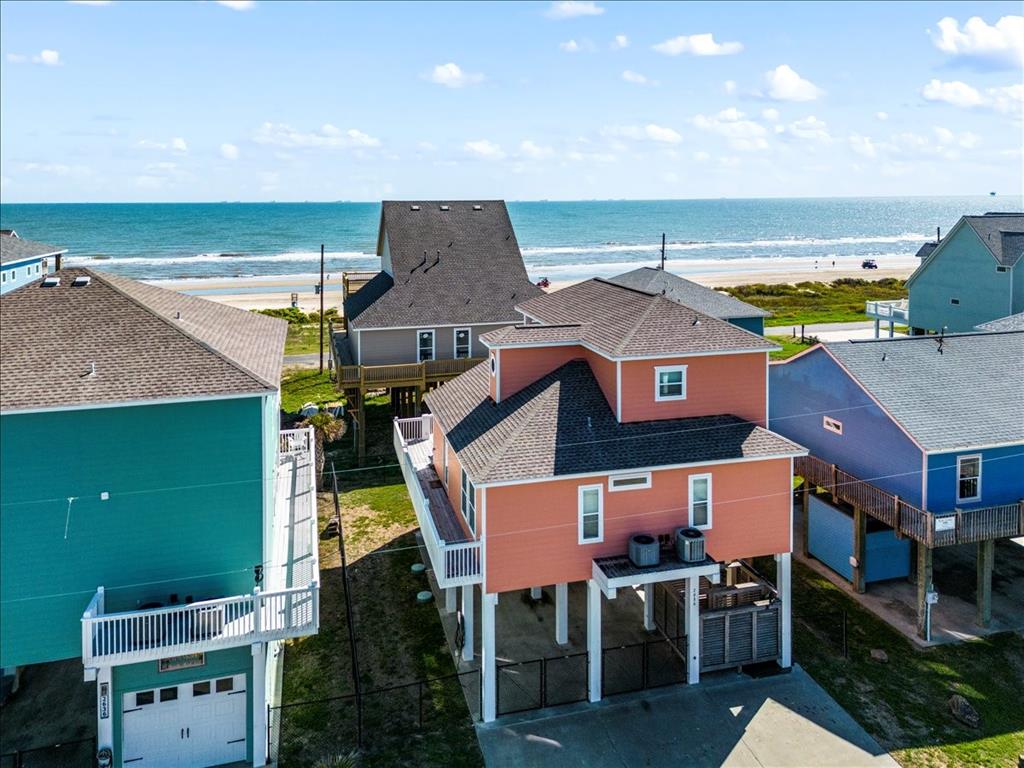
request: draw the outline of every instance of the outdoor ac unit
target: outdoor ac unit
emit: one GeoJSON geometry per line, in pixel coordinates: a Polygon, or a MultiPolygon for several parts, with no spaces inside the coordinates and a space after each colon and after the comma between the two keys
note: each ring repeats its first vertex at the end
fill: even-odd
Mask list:
{"type": "Polygon", "coordinates": [[[688,527],[686,528],[678,528],[675,535],[677,555],[682,562],[689,563],[702,562],[705,558],[705,539],[703,533],[696,528],[688,527]]]}
{"type": "Polygon", "coordinates": [[[655,537],[649,534],[642,533],[631,536],[629,543],[629,559],[636,567],[649,567],[658,565],[660,561],[660,550],[659,543],[655,537]]]}

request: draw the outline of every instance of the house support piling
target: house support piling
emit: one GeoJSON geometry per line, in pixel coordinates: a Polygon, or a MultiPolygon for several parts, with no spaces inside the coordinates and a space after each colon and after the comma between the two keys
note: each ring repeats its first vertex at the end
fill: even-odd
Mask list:
{"type": "Polygon", "coordinates": [[[464,642],[463,640],[462,659],[466,661],[471,661],[474,657],[474,585],[466,585],[461,588],[462,603],[463,631],[464,642]]]}
{"type": "Polygon", "coordinates": [[[481,601],[481,682],[482,718],[485,723],[495,721],[497,705],[495,630],[495,608],[498,594],[482,592],[481,601]]]}
{"type": "Polygon", "coordinates": [[[933,566],[932,561],[932,549],[918,542],[917,551],[917,626],[918,636],[926,641],[930,640],[930,629],[928,615],[930,607],[927,603],[927,595],[932,589],[933,566]]]}
{"type": "Polygon", "coordinates": [[[602,642],[601,619],[602,597],[600,588],[595,580],[591,579],[587,581],[587,639],[588,661],[588,700],[593,703],[601,700],[602,692],[602,642]]]}
{"type": "Polygon", "coordinates": [[[867,533],[867,514],[863,509],[855,507],[853,513],[853,552],[852,556],[855,562],[852,569],[852,583],[854,590],[862,595],[866,589],[865,573],[866,569],[867,533]]]}
{"type": "Polygon", "coordinates": [[[781,645],[780,650],[781,657],[779,663],[781,667],[788,668],[792,666],[792,620],[791,599],[792,589],[791,566],[791,553],[780,553],[775,556],[777,566],[776,585],[781,603],[780,624],[781,645]]]}
{"type": "Polygon", "coordinates": [[[530,596],[532,600],[537,601],[541,600],[543,596],[543,590],[541,586],[530,587],[530,596]]]}
{"type": "Polygon", "coordinates": [[[555,585],[555,627],[556,643],[560,645],[568,645],[568,583],[560,583],[555,585]]]}
{"type": "Polygon", "coordinates": [[[686,606],[687,646],[688,650],[687,663],[687,683],[696,685],[700,680],[700,629],[699,606],[699,589],[700,581],[699,577],[688,577],[686,581],[686,606]]]}
{"type": "Polygon", "coordinates": [[[453,614],[457,609],[457,587],[449,587],[445,589],[445,610],[447,614],[453,614]]]}
{"type": "Polygon", "coordinates": [[[988,627],[991,621],[992,579],[995,549],[995,540],[991,539],[977,543],[977,578],[976,601],[976,624],[982,627],[988,627]]]}
{"type": "Polygon", "coordinates": [[[266,642],[252,643],[251,650],[253,668],[252,673],[252,686],[253,752],[253,768],[258,768],[267,764],[267,739],[262,736],[267,733],[266,674],[266,642]]]}
{"type": "Polygon", "coordinates": [[[644,616],[644,629],[647,631],[652,631],[656,629],[654,618],[654,584],[650,582],[643,584],[644,616]]]}

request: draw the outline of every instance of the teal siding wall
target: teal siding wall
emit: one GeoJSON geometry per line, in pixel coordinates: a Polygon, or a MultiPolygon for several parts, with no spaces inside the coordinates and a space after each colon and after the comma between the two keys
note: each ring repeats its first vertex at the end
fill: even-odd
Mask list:
{"type": "Polygon", "coordinates": [[[757,334],[763,335],[764,331],[764,318],[760,317],[749,317],[747,318],[729,318],[728,322],[739,327],[757,334]]]}
{"type": "Polygon", "coordinates": [[[168,603],[171,594],[202,599],[252,591],[254,565],[262,561],[262,523],[264,498],[263,397],[0,416],[0,534],[3,544],[0,566],[0,665],[13,666],[81,656],[80,616],[99,585],[106,587],[106,611],[130,610],[152,601],[168,603]],[[109,500],[101,501],[100,493],[109,492],[109,500]]]}
{"type": "Polygon", "coordinates": [[[1024,259],[1021,259],[1014,267],[1012,271],[1012,280],[1013,302],[1012,314],[1024,312],[1024,259]]]}
{"type": "Polygon", "coordinates": [[[947,333],[970,332],[979,324],[1011,314],[1011,283],[1014,276],[1011,271],[997,272],[997,261],[969,224],[962,224],[955,228],[936,252],[932,260],[909,286],[910,310],[910,326],[938,332],[945,326],[947,333]],[[959,305],[953,305],[950,299],[959,299],[959,305]]]}
{"type": "MultiPolygon", "coordinates": [[[[204,666],[164,673],[159,672],[155,661],[117,667],[112,670],[113,694],[111,709],[114,717],[113,730],[115,765],[120,766],[123,729],[123,693],[171,686],[191,681],[200,681],[244,673],[246,677],[247,723],[247,758],[251,763],[253,742],[253,709],[252,693],[253,675],[251,649],[248,645],[242,647],[207,653],[204,666]]],[[[265,734],[260,734],[260,738],[265,738],[265,734]]]]}

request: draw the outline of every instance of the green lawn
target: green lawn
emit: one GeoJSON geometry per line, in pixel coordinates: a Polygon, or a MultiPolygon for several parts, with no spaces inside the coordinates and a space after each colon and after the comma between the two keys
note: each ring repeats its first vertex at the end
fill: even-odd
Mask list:
{"type": "Polygon", "coordinates": [[[339,399],[340,396],[326,371],[322,374],[314,369],[286,369],[282,375],[281,388],[281,407],[284,412],[290,414],[296,414],[306,402],[312,402],[318,405],[339,399]]]}
{"type": "Polygon", "coordinates": [[[905,767],[928,768],[935,766],[1014,766],[1024,750],[1024,636],[1018,633],[1004,633],[976,641],[919,650],[902,635],[862,607],[824,577],[800,563],[794,561],[792,594],[794,599],[794,658],[905,767]],[[976,731],[959,724],[948,712],[947,700],[954,692],[965,696],[981,714],[982,727],[976,731]],[[844,610],[848,617],[849,659],[843,659],[838,632],[844,610]],[[889,660],[885,665],[869,658],[873,648],[885,650],[889,660]]]}
{"type": "Polygon", "coordinates": [[[862,321],[867,319],[864,313],[866,300],[883,300],[904,298],[906,294],[905,281],[891,278],[874,281],[859,279],[842,279],[831,282],[802,282],[794,285],[782,284],[778,285],[756,284],[715,289],[727,293],[741,300],[772,312],[773,316],[766,321],[769,326],[791,326],[801,324],[862,321]]]}
{"type": "Polygon", "coordinates": [[[769,353],[771,360],[783,360],[793,356],[806,349],[813,346],[814,342],[810,341],[801,341],[798,337],[788,336],[769,336],[769,340],[779,344],[783,348],[778,351],[773,351],[769,353]]]}
{"type": "MultiPolygon", "coordinates": [[[[313,353],[318,353],[320,349],[320,324],[303,324],[293,323],[288,326],[284,355],[295,355],[313,353]]],[[[324,342],[325,360],[329,353],[329,347],[330,339],[326,323],[324,329],[324,342]]]]}

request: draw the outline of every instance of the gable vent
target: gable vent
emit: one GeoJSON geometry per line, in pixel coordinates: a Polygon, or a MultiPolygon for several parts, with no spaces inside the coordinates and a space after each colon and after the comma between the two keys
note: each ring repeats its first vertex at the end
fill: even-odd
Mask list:
{"type": "Polygon", "coordinates": [[[418,205],[411,205],[410,208],[411,211],[418,211],[420,210],[420,206],[418,205]]]}
{"type": "Polygon", "coordinates": [[[81,275],[76,277],[75,277],[72,283],[73,286],[80,287],[88,286],[91,282],[91,276],[81,275]]]}
{"type": "Polygon", "coordinates": [[[42,284],[43,287],[56,287],[60,285],[60,277],[47,277],[43,279],[42,284]]]}

